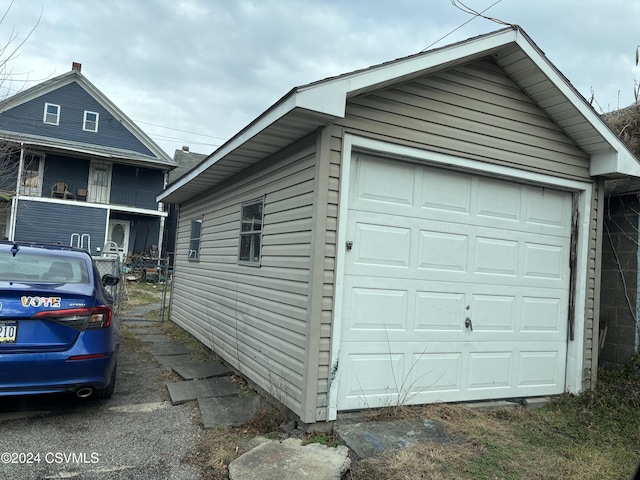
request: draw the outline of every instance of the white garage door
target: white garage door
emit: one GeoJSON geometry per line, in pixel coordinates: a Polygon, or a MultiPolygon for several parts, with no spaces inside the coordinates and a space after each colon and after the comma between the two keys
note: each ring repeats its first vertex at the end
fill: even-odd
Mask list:
{"type": "Polygon", "coordinates": [[[572,193],[369,156],[357,156],[352,163],[347,226],[341,341],[339,357],[340,376],[338,410],[406,404],[533,396],[562,393],[565,386],[572,193]]]}

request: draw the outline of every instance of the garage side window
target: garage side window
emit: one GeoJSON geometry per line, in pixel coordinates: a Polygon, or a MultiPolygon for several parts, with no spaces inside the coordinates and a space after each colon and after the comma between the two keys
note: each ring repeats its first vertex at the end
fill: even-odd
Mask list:
{"type": "Polygon", "coordinates": [[[241,224],[240,235],[239,262],[259,266],[261,258],[261,242],[263,219],[263,214],[264,198],[244,202],[241,207],[241,224]]]}
{"type": "Polygon", "coordinates": [[[189,248],[189,261],[195,261],[199,260],[200,254],[200,250],[202,227],[203,219],[201,217],[196,219],[192,220],[191,224],[191,228],[189,248]]]}

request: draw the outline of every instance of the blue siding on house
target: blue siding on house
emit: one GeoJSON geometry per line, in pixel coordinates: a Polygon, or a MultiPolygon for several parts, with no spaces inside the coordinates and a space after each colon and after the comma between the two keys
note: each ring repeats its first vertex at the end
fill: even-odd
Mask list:
{"type": "Polygon", "coordinates": [[[96,247],[102,247],[105,242],[105,231],[107,223],[107,211],[103,209],[85,207],[69,202],[64,204],[40,202],[21,200],[18,204],[17,219],[14,239],[19,242],[59,243],[65,245],[69,245],[73,233],[90,235],[92,254],[96,252],[96,247]]]}
{"type": "Polygon", "coordinates": [[[162,171],[145,168],[119,164],[114,164],[112,171],[111,203],[149,209],[157,210],[158,206],[155,199],[156,195],[163,189],[164,176],[162,171]]]}
{"type": "Polygon", "coordinates": [[[68,186],[68,190],[75,195],[78,189],[87,189],[90,162],[87,160],[70,157],[48,154],[45,159],[42,196],[49,197],[51,193],[52,186],[57,182],[65,182],[68,186]]]}
{"type": "Polygon", "coordinates": [[[65,140],[128,150],[152,156],[156,156],[95,99],[75,81],[53,91],[10,109],[0,114],[0,129],[26,134],[37,135],[65,140]],[[43,123],[44,108],[45,103],[60,105],[60,116],[59,125],[52,125],[43,123]],[[88,132],[83,130],[84,110],[99,113],[98,132],[88,132]]]}

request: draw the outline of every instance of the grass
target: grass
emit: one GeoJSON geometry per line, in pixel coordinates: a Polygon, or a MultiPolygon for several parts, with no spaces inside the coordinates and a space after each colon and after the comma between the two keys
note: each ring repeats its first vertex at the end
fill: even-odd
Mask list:
{"type": "Polygon", "coordinates": [[[359,461],[350,473],[350,480],[375,478],[379,480],[448,479],[585,479],[630,479],[640,456],[640,361],[636,358],[629,367],[618,372],[601,372],[597,390],[575,396],[566,394],[556,397],[545,407],[534,410],[515,408],[482,411],[469,409],[461,405],[435,405],[419,408],[402,408],[386,414],[387,418],[414,416],[439,419],[455,440],[448,444],[426,443],[400,451],[388,452],[379,458],[359,461]]]}
{"type": "MultiPolygon", "coordinates": [[[[121,315],[124,317],[137,317],[149,320],[161,320],[162,312],[162,302],[165,286],[162,284],[157,284],[142,282],[129,282],[124,286],[127,294],[123,298],[121,315]]],[[[167,286],[166,295],[166,304],[168,307],[168,302],[170,295],[171,287],[167,286]]]]}

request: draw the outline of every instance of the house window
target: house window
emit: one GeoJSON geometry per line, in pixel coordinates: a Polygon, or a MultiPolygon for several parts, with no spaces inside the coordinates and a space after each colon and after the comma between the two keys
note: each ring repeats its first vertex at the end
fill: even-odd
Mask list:
{"type": "Polygon", "coordinates": [[[58,125],[60,116],[60,106],[55,104],[45,103],[44,111],[44,115],[43,122],[47,124],[58,125]]]}
{"type": "Polygon", "coordinates": [[[188,257],[190,261],[195,261],[199,260],[200,252],[200,248],[202,228],[203,219],[201,218],[196,219],[192,220],[191,225],[191,230],[189,246],[189,255],[188,257]]]}
{"type": "Polygon", "coordinates": [[[98,126],[99,114],[95,112],[88,111],[84,111],[84,115],[83,128],[84,131],[94,132],[98,132],[98,126]]]}
{"type": "Polygon", "coordinates": [[[241,207],[241,218],[240,241],[239,261],[259,266],[261,258],[261,242],[263,219],[263,212],[264,198],[260,198],[243,203],[241,207]]]}

